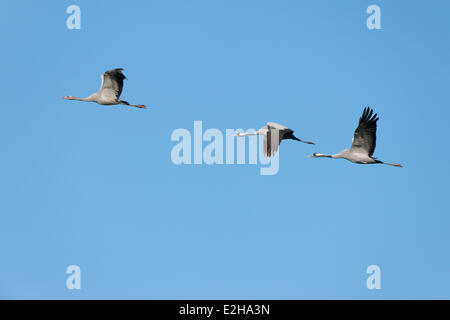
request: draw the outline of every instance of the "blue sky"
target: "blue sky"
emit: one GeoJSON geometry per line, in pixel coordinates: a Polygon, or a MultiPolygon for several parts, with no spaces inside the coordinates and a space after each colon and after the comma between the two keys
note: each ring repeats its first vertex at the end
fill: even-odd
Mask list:
{"type": "Polygon", "coordinates": [[[33,1],[7,1],[0,12],[2,75],[0,185],[0,298],[119,299],[181,299],[450,298],[449,157],[450,46],[447,1],[234,1],[179,1],[49,1],[44,4],[33,1]],[[193,120],[202,120],[204,129],[257,128],[272,120],[293,128],[298,137],[318,143],[312,146],[286,140],[280,147],[280,171],[274,176],[260,176],[258,165],[174,165],[170,159],[172,131],[178,128],[193,130],[193,120]],[[352,164],[344,160],[312,159],[306,156],[314,152],[334,153],[348,147],[364,106],[372,106],[379,115],[376,156],[385,161],[402,163],[404,168],[352,164]],[[120,66],[128,78],[121,98],[132,103],[144,103],[152,108],[146,110],[61,100],[66,95],[86,97],[99,89],[101,72],[120,66]],[[82,290],[66,290],[66,267],[73,264],[81,266],[82,290]],[[366,29],[366,8],[372,4],[380,5],[382,30],[366,29]],[[81,30],[66,29],[66,8],[73,3],[81,7],[81,30]],[[366,289],[366,267],[375,264],[381,267],[381,290],[366,289]]]}

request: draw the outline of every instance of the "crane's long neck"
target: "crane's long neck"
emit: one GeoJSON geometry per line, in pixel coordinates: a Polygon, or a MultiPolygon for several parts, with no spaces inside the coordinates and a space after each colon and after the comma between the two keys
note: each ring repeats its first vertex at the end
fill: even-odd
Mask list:
{"type": "Polygon", "coordinates": [[[94,101],[90,99],[90,97],[85,98],[73,97],[72,100],[82,101],[86,101],[88,102],[90,101],[94,101]]]}
{"type": "Polygon", "coordinates": [[[94,102],[98,101],[98,93],[95,93],[85,98],[82,98],[71,96],[64,97],[67,99],[70,100],[84,101],[89,102],[94,102]]]}
{"type": "Polygon", "coordinates": [[[82,98],[70,96],[71,97],[66,97],[62,99],[73,100],[82,101],[91,102],[96,100],[91,96],[90,96],[86,98],[82,98]]]}
{"type": "Polygon", "coordinates": [[[241,137],[246,136],[257,135],[261,133],[258,131],[254,132],[240,133],[238,133],[234,136],[241,137]]]}
{"type": "Polygon", "coordinates": [[[314,157],[324,157],[331,158],[335,157],[333,155],[325,154],[317,153],[315,153],[311,156],[314,157]]]}

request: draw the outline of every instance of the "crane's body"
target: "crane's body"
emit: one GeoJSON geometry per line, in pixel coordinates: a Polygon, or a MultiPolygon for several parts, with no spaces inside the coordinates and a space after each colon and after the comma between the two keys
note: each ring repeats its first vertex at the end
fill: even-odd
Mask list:
{"type": "Polygon", "coordinates": [[[239,133],[234,136],[240,137],[252,135],[262,135],[264,138],[264,154],[267,158],[273,156],[278,149],[278,147],[282,140],[287,140],[289,139],[299,141],[308,144],[315,144],[312,142],[304,141],[294,136],[294,131],[293,130],[282,125],[274,122],[268,122],[266,125],[257,131],[250,133],[239,133]]]}
{"type": "Polygon", "coordinates": [[[120,99],[123,87],[123,80],[127,78],[122,73],[123,68],[119,68],[115,69],[112,69],[103,73],[101,76],[102,82],[100,90],[86,98],[79,98],[71,96],[66,96],[61,99],[82,101],[89,102],[94,102],[101,105],[116,105],[120,104],[140,108],[146,108],[146,106],[141,104],[137,105],[130,104],[126,101],[120,99]]]}
{"type": "Polygon", "coordinates": [[[379,161],[363,153],[358,153],[350,152],[350,150],[346,149],[339,152],[340,153],[330,155],[318,153],[314,153],[311,157],[325,157],[337,159],[345,159],[355,163],[362,164],[380,163],[379,161]]]}
{"type": "Polygon", "coordinates": [[[403,165],[387,163],[376,159],[373,155],[376,145],[376,137],[377,123],[378,119],[377,114],[373,114],[373,110],[367,107],[364,110],[359,122],[357,129],[355,130],[351,148],[350,149],[346,149],[336,154],[328,155],[329,154],[313,153],[310,157],[316,158],[323,157],[337,159],[345,159],[354,163],[363,164],[384,164],[399,167],[403,165]]]}

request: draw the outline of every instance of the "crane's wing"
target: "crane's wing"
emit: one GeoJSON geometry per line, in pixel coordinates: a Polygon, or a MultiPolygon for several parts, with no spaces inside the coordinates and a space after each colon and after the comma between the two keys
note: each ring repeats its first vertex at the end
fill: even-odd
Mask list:
{"type": "Polygon", "coordinates": [[[279,145],[283,139],[285,135],[289,134],[293,134],[293,130],[280,124],[273,122],[267,122],[266,128],[268,133],[264,137],[264,155],[269,158],[277,152],[279,145]]]}
{"type": "Polygon", "coordinates": [[[266,124],[268,128],[272,129],[283,130],[290,130],[290,129],[280,124],[273,122],[267,122],[267,124],[266,124]]]}
{"type": "Polygon", "coordinates": [[[105,72],[101,75],[102,81],[101,87],[99,93],[104,99],[113,100],[118,100],[122,92],[123,86],[123,80],[127,78],[122,73],[123,68],[116,68],[118,69],[113,69],[105,72]]]}
{"type": "MultiPolygon", "coordinates": [[[[286,130],[281,130],[270,125],[268,124],[274,124],[269,122],[265,128],[266,133],[264,135],[264,146],[263,144],[264,151],[264,155],[267,157],[272,157],[278,150],[279,145],[282,139],[285,132],[284,131],[286,130]]],[[[285,128],[289,131],[291,129],[285,128]]]]}
{"type": "Polygon", "coordinates": [[[357,128],[354,133],[354,136],[350,150],[351,151],[357,153],[363,153],[372,156],[374,152],[376,145],[376,137],[377,123],[378,119],[377,114],[373,114],[373,110],[366,106],[359,121],[359,124],[357,128]]]}
{"type": "Polygon", "coordinates": [[[273,131],[273,132],[277,131],[278,133],[278,140],[279,138],[278,144],[280,144],[283,139],[287,136],[291,135],[295,132],[293,130],[280,124],[279,124],[272,122],[268,122],[266,126],[266,127],[269,131],[273,131]]]}

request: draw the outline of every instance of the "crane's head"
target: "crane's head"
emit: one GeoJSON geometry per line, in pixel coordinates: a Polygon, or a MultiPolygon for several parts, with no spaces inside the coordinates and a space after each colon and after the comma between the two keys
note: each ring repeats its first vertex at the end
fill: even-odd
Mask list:
{"type": "Polygon", "coordinates": [[[62,99],[73,100],[74,100],[74,97],[70,95],[62,97],[62,99]]]}

